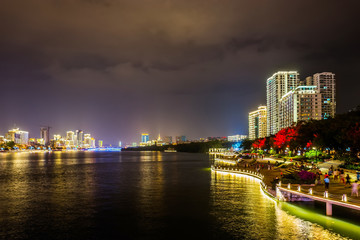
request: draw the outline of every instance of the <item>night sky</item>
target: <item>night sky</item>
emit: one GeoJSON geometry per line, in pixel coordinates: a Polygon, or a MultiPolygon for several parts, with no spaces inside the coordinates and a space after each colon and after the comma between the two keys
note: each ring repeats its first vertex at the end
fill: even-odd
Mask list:
{"type": "Polygon", "coordinates": [[[266,103],[265,82],[275,71],[298,70],[302,79],[317,72],[330,71],[336,73],[338,112],[342,113],[360,104],[359,58],[360,54],[359,27],[360,18],[358,1],[328,1],[220,0],[157,0],[1,0],[0,15],[0,101],[0,136],[15,125],[30,132],[31,137],[39,137],[39,127],[46,124],[52,127],[52,134],[60,133],[64,135],[67,129],[81,129],[108,143],[140,141],[140,132],[148,132],[153,139],[159,133],[163,135],[185,135],[192,139],[211,136],[225,136],[235,134],[248,134],[248,112],[266,103]]]}

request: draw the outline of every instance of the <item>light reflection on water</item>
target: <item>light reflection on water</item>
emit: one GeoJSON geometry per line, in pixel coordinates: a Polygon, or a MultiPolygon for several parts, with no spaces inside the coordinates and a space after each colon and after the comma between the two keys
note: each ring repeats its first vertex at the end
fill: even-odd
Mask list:
{"type": "Polygon", "coordinates": [[[10,153],[0,154],[0,239],[158,239],[321,239],[345,239],[337,234],[324,228],[324,226],[342,234],[356,239],[360,237],[356,232],[360,233],[359,227],[308,211],[290,204],[285,203],[277,205],[261,193],[258,179],[231,174],[216,173],[209,171],[210,163],[205,155],[176,153],[143,152],[103,153],[69,152],[65,153],[56,152],[52,153],[10,153]]]}
{"type": "Polygon", "coordinates": [[[331,219],[332,222],[338,223],[338,231],[345,235],[349,235],[355,238],[359,237],[360,229],[358,226],[347,223],[311,212],[292,205],[288,203],[281,203],[279,206],[262,194],[259,185],[259,180],[246,176],[235,174],[216,172],[211,172],[211,193],[212,213],[219,223],[221,228],[227,232],[232,232],[234,238],[239,239],[246,235],[248,239],[344,239],[348,239],[317,224],[295,217],[301,212],[306,216],[308,220],[315,222],[322,219],[331,219]],[[347,227],[356,227],[352,233],[348,231],[347,227]]]}

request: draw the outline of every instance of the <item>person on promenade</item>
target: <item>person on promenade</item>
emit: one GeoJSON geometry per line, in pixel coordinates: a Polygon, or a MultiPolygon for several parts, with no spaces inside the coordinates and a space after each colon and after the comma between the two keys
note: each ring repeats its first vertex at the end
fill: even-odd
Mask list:
{"type": "Polygon", "coordinates": [[[352,196],[356,195],[358,198],[358,189],[359,185],[357,180],[353,183],[352,184],[352,191],[351,196],[352,196]]]}
{"type": "Polygon", "coordinates": [[[316,174],[317,184],[321,185],[321,175],[322,175],[321,171],[317,171],[316,174]]]}
{"type": "Polygon", "coordinates": [[[349,184],[350,185],[351,185],[350,180],[351,179],[348,173],[346,177],[346,181],[345,185],[349,184]]]}
{"type": "Polygon", "coordinates": [[[328,190],[329,189],[329,185],[330,181],[328,176],[324,178],[325,188],[325,190],[328,190]]]}
{"type": "Polygon", "coordinates": [[[333,176],[335,182],[337,182],[339,176],[339,172],[337,168],[336,170],[335,168],[333,176]]]}
{"type": "Polygon", "coordinates": [[[340,175],[340,182],[344,183],[345,185],[345,175],[343,170],[341,168],[340,175]]]}

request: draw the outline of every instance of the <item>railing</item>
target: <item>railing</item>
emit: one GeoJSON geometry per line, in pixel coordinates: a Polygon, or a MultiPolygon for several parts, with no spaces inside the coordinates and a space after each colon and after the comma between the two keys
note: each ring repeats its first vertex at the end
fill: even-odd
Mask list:
{"type": "Polygon", "coordinates": [[[360,210],[360,202],[357,202],[349,198],[345,193],[340,196],[335,194],[331,194],[327,191],[323,192],[318,192],[311,187],[305,190],[300,184],[296,184],[292,185],[287,183],[284,188],[280,181],[276,187],[276,192],[273,194],[263,180],[265,176],[260,173],[252,170],[242,169],[238,167],[218,166],[212,166],[212,170],[240,174],[244,175],[251,176],[260,180],[260,187],[266,195],[270,196],[273,200],[275,197],[279,200],[287,200],[283,197],[281,192],[285,192],[311,199],[324,202],[326,203],[326,215],[332,215],[332,204],[349,208],[360,210]],[[297,189],[291,189],[295,186],[297,189]]]}
{"type": "Polygon", "coordinates": [[[324,199],[324,201],[328,201],[326,199],[337,200],[344,202],[352,202],[355,204],[360,204],[360,202],[359,201],[348,197],[347,194],[332,194],[327,191],[322,192],[316,191],[311,187],[309,188],[304,188],[299,184],[291,184],[289,183],[284,186],[282,185],[285,185],[280,183],[276,185],[283,191],[291,192],[295,194],[296,193],[301,193],[306,195],[310,198],[315,197],[313,196],[318,197],[324,199]],[[295,185],[296,190],[292,189],[295,185]]]}
{"type": "Polygon", "coordinates": [[[255,171],[240,169],[242,168],[232,167],[214,166],[212,166],[212,169],[216,171],[217,170],[219,170],[227,172],[232,172],[246,175],[251,176],[252,176],[261,180],[263,180],[264,177],[265,176],[255,171]]]}

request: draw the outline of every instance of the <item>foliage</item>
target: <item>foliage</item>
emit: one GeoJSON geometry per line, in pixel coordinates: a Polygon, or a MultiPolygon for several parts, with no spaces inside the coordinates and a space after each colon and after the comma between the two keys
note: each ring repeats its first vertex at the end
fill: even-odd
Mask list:
{"type": "Polygon", "coordinates": [[[252,142],[247,142],[248,144],[243,147],[248,150],[252,147],[256,149],[269,149],[271,154],[282,153],[288,148],[291,154],[294,155],[299,151],[302,153],[307,150],[311,152],[305,155],[310,158],[316,158],[316,154],[318,154],[318,158],[329,158],[329,154],[330,150],[335,150],[337,154],[336,158],[339,159],[343,158],[347,161],[353,161],[357,160],[357,155],[360,151],[360,110],[358,110],[343,114],[336,115],[336,117],[322,120],[312,120],[305,122],[299,122],[295,125],[281,130],[274,136],[256,140],[252,142]],[[312,152],[310,148],[315,148],[319,151],[312,152]]]}
{"type": "Polygon", "coordinates": [[[299,178],[300,176],[300,181],[303,183],[313,183],[316,177],[316,174],[314,173],[303,170],[303,171],[298,172],[299,178]]]}
{"type": "Polygon", "coordinates": [[[307,158],[312,159],[316,159],[322,156],[322,151],[316,150],[310,150],[306,152],[305,155],[307,158]]]}
{"type": "Polygon", "coordinates": [[[352,170],[360,170],[360,166],[356,164],[342,164],[338,166],[341,168],[352,170]]]}
{"type": "Polygon", "coordinates": [[[205,153],[209,151],[209,148],[231,148],[233,142],[214,140],[216,141],[202,142],[194,142],[183,144],[174,145],[154,146],[137,147],[127,148],[123,150],[126,151],[164,151],[164,150],[169,148],[170,147],[175,149],[176,151],[181,152],[201,153],[205,153]]]}

